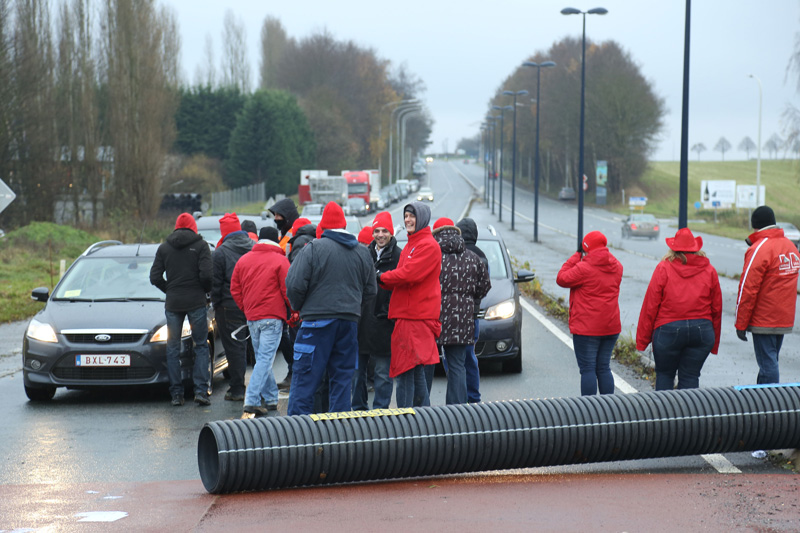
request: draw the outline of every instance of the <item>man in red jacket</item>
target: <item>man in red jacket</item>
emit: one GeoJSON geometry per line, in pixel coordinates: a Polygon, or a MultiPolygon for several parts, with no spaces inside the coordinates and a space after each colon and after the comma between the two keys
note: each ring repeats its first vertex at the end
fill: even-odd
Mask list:
{"type": "Polygon", "coordinates": [[[735,328],[739,339],[746,341],[746,330],[752,333],[756,358],[759,368],[757,384],[779,383],[779,356],[784,334],[791,332],[793,328],[797,294],[797,285],[800,260],[797,249],[791,241],[785,237],[782,229],[777,227],[773,210],[767,206],[761,206],[754,211],[751,217],[751,225],[756,231],[745,240],[750,246],[745,254],[744,267],[740,281],[737,299],[735,328]]]}
{"type": "Polygon", "coordinates": [[[390,377],[395,378],[396,402],[398,407],[424,406],[430,404],[424,367],[439,362],[439,355],[436,341],[441,331],[440,315],[441,303],[441,292],[440,279],[442,256],[441,248],[433,237],[429,226],[431,215],[429,207],[420,202],[412,202],[404,207],[404,222],[409,240],[402,252],[396,269],[378,275],[378,285],[393,291],[390,302],[388,317],[396,321],[391,340],[391,356],[390,377]]]}
{"type": "Polygon", "coordinates": [[[276,410],[278,402],[278,388],[272,368],[277,349],[282,335],[283,325],[287,317],[288,301],[286,294],[285,280],[289,267],[289,262],[277,241],[279,240],[277,228],[266,227],[261,229],[258,242],[253,246],[252,250],[241,257],[234,268],[231,283],[231,294],[237,305],[245,314],[255,353],[256,361],[245,395],[243,412],[260,416],[266,415],[268,410],[276,410]],[[266,407],[262,407],[262,398],[266,407]]]}

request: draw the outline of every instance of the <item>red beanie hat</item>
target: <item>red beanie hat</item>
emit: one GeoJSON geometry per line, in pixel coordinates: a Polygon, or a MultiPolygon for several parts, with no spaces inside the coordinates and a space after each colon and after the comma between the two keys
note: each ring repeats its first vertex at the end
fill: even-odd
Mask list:
{"type": "Polygon", "coordinates": [[[346,229],[346,220],[341,206],[335,202],[331,201],[325,206],[321,220],[317,227],[316,234],[316,238],[321,238],[323,232],[328,229],[346,229]]]}
{"type": "Polygon", "coordinates": [[[388,211],[382,211],[377,214],[374,219],[371,228],[372,231],[377,228],[384,228],[389,231],[391,235],[394,235],[393,221],[391,215],[388,211]]]}
{"type": "Polygon", "coordinates": [[[236,231],[241,231],[241,224],[235,212],[233,213],[227,213],[219,220],[221,235],[221,237],[217,244],[217,248],[221,245],[227,235],[236,231]]]}
{"type": "Polygon", "coordinates": [[[372,235],[373,231],[371,226],[367,226],[362,228],[358,235],[357,239],[361,244],[368,245],[372,242],[373,238],[372,235]]]}
{"type": "Polygon", "coordinates": [[[311,221],[307,218],[306,218],[301,217],[296,219],[291,228],[291,231],[292,235],[295,235],[298,229],[306,225],[312,224],[311,223],[311,221]]]}
{"type": "Polygon", "coordinates": [[[437,219],[435,223],[434,224],[433,229],[438,229],[439,227],[446,226],[455,226],[455,224],[452,219],[446,217],[442,217],[438,219],[437,219]]]}
{"type": "Polygon", "coordinates": [[[592,231],[585,236],[583,240],[582,247],[584,252],[588,253],[596,249],[606,247],[607,243],[607,239],[601,232],[597,231],[592,231]]]}
{"type": "Polygon", "coordinates": [[[175,229],[189,229],[196,233],[197,233],[197,227],[196,222],[194,218],[191,214],[187,213],[181,213],[177,218],[175,226],[175,229]]]}

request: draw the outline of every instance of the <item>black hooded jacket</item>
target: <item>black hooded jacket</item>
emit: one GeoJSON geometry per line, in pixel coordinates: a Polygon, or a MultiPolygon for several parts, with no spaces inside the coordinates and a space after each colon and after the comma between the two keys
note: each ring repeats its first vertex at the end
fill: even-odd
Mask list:
{"type": "Polygon", "coordinates": [[[304,246],[316,238],[316,226],[312,224],[307,224],[299,228],[289,241],[290,251],[287,256],[290,263],[292,263],[297,256],[302,250],[304,246]]]}
{"type": "MultiPolygon", "coordinates": [[[[359,324],[359,352],[374,355],[389,355],[391,351],[391,336],[395,325],[388,317],[389,306],[392,291],[379,285],[373,312],[363,314],[359,324]]],[[[397,268],[401,253],[401,249],[397,244],[396,238],[392,237],[378,259],[375,240],[368,246],[376,271],[383,273],[397,268]]]]}
{"type": "Polygon", "coordinates": [[[271,213],[280,215],[284,218],[283,222],[276,221],[276,225],[280,231],[280,236],[283,237],[289,232],[296,219],[300,217],[296,206],[293,200],[289,198],[285,198],[278,201],[268,209],[271,213]]]}
{"type": "Polygon", "coordinates": [[[212,253],[213,277],[211,296],[212,305],[216,308],[221,306],[230,309],[239,309],[231,294],[230,285],[234,268],[240,257],[252,249],[254,242],[245,231],[236,231],[226,236],[222,244],[212,253]]]}
{"type": "MultiPolygon", "coordinates": [[[[484,265],[486,265],[488,272],[488,260],[485,254],[477,245],[478,231],[477,226],[474,220],[470,218],[465,218],[457,222],[456,226],[460,229],[462,237],[466,245],[466,249],[476,254],[484,265]]],[[[480,310],[480,306],[482,298],[475,298],[475,313],[477,314],[480,310]]]]}
{"type": "Polygon", "coordinates": [[[210,291],[212,286],[212,270],[211,253],[207,242],[198,234],[186,227],[174,230],[159,247],[150,271],[150,282],[166,294],[165,310],[173,312],[186,312],[206,306],[206,293],[210,291]]]}

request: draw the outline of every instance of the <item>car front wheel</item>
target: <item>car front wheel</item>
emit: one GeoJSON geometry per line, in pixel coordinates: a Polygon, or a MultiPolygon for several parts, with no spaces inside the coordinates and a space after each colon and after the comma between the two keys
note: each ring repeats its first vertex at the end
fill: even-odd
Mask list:
{"type": "Polygon", "coordinates": [[[56,387],[30,387],[26,385],[24,387],[26,395],[31,401],[38,402],[50,401],[54,396],[56,391],[56,387]]]}

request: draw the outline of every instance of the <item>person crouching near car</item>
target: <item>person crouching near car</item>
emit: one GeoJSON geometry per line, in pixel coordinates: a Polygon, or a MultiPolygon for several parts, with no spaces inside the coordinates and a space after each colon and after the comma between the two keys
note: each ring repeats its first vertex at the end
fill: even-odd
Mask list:
{"type": "Polygon", "coordinates": [[[569,314],[569,328],[573,336],[573,345],[581,376],[581,395],[609,394],[616,390],[610,367],[610,358],[621,329],[619,305],[619,292],[623,270],[622,266],[606,247],[607,239],[600,231],[592,231],[585,236],[582,243],[582,250],[575,253],[564,263],[557,276],[557,285],[570,289],[569,314]]]}
{"type": "Polygon", "coordinates": [[[430,207],[420,202],[412,202],[404,207],[404,223],[408,236],[408,241],[401,253],[396,269],[378,274],[378,285],[392,291],[388,317],[395,321],[391,342],[391,356],[390,377],[394,378],[397,407],[430,406],[428,387],[425,372],[425,365],[434,365],[440,360],[436,341],[441,331],[440,315],[441,301],[440,277],[442,258],[441,249],[432,235],[429,225],[431,217],[430,207]]]}
{"type": "Polygon", "coordinates": [[[243,255],[235,265],[231,281],[231,294],[238,307],[244,311],[255,353],[255,363],[245,395],[243,412],[260,416],[266,416],[268,410],[277,410],[279,390],[272,368],[287,316],[287,311],[290,307],[286,294],[285,280],[289,267],[289,263],[278,243],[279,238],[278,229],[271,227],[263,227],[259,234],[259,239],[250,252],[243,255]]]}
{"type": "Polygon", "coordinates": [[[370,309],[377,291],[373,264],[368,250],[357,242],[356,237],[345,231],[346,221],[341,207],[334,202],[329,202],[324,209],[322,218],[317,228],[317,239],[310,242],[291,264],[286,279],[287,295],[293,309],[299,311],[302,322],[294,347],[294,358],[291,389],[288,410],[288,415],[309,414],[314,411],[314,395],[327,370],[329,381],[329,410],[334,411],[350,411],[353,374],[358,356],[358,323],[363,309],[370,309]]]}
{"type": "Polygon", "coordinates": [[[474,313],[475,301],[483,298],[489,292],[491,285],[487,268],[476,254],[467,249],[459,229],[450,218],[439,218],[433,226],[433,236],[440,246],[442,253],[442,267],[440,277],[442,299],[441,304],[440,319],[442,330],[438,343],[444,350],[447,376],[446,405],[468,403],[465,361],[467,354],[467,346],[474,343],[474,313]]]}
{"type": "Polygon", "coordinates": [[[199,405],[207,405],[210,380],[209,365],[209,351],[207,342],[208,326],[206,295],[212,288],[212,263],[209,245],[197,232],[196,222],[190,214],[182,213],[177,217],[175,229],[158,248],[150,272],[150,283],[166,294],[165,305],[168,333],[166,352],[172,406],[184,406],[184,389],[182,381],[180,362],[181,335],[184,319],[188,318],[191,328],[194,351],[194,369],[192,374],[195,400],[199,405]]]}
{"type": "MultiPolygon", "coordinates": [[[[374,386],[373,409],[384,409],[390,406],[393,389],[393,381],[390,376],[391,354],[391,339],[394,328],[394,322],[388,318],[392,291],[379,285],[374,306],[370,311],[363,313],[359,328],[359,361],[354,380],[352,406],[354,410],[368,410],[367,377],[367,366],[370,359],[374,362],[374,386]]],[[[376,272],[382,274],[397,268],[400,259],[401,251],[395,238],[391,214],[385,211],[377,214],[371,226],[365,227],[372,232],[372,239],[368,246],[376,272]]]]}
{"type": "Polygon", "coordinates": [[[722,311],[722,300],[718,274],[702,250],[702,237],[694,237],[689,228],[680,228],[674,237],[665,239],[670,250],[657,265],[647,289],[640,313],[636,338],[637,349],[643,352],[652,341],[656,375],[656,390],[672,390],[675,386],[675,377],[677,372],[679,389],[697,388],[702,367],[710,352],[716,354],[719,348],[722,311]]]}

